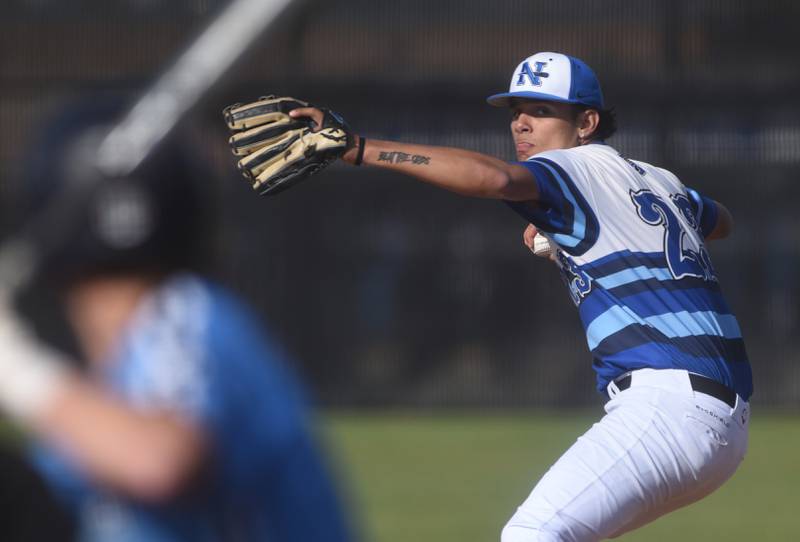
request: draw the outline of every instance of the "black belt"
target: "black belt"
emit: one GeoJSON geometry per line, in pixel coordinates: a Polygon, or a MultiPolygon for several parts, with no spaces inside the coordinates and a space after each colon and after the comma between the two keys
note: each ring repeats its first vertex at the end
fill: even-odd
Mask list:
{"type": "MultiPolygon", "coordinates": [[[[716,398],[728,404],[731,408],[735,408],[737,396],[736,392],[724,385],[712,379],[693,373],[689,373],[689,378],[691,386],[694,391],[706,394],[716,398]]],[[[627,374],[614,381],[617,387],[621,391],[630,387],[632,379],[632,374],[627,374]]]]}

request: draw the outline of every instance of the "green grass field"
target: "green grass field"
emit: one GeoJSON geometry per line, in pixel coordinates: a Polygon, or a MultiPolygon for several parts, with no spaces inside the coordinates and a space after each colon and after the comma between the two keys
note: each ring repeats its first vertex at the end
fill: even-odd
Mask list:
{"type": "MultiPolygon", "coordinates": [[[[529,413],[472,415],[468,414],[378,414],[332,413],[325,418],[329,443],[337,454],[343,480],[349,481],[350,501],[366,542],[478,542],[499,541],[499,533],[504,523],[544,471],[595,419],[585,413],[534,411],[529,413]]],[[[763,415],[757,412],[752,422],[749,455],[735,476],[722,489],[699,503],[676,512],[618,540],[634,542],[657,541],[800,541],[800,415],[773,414],[763,415]]]]}

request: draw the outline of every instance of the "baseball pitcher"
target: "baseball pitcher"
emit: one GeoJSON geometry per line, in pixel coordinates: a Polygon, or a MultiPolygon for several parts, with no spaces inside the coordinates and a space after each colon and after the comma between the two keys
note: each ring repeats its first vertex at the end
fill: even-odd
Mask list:
{"type": "Polygon", "coordinates": [[[512,74],[509,91],[488,97],[489,104],[511,110],[510,128],[519,161],[511,162],[465,150],[375,140],[356,135],[337,114],[291,98],[268,97],[250,104],[230,106],[224,113],[240,170],[259,192],[269,195],[285,190],[338,158],[349,164],[387,168],[462,195],[503,200],[528,223],[522,238],[531,250],[556,262],[583,324],[600,392],[607,395],[606,415],[559,458],[509,520],[502,533],[503,542],[544,541],[592,541],[618,536],[710,494],[732,476],[746,453],[752,377],[741,330],[722,293],[704,242],[731,234],[732,217],[723,205],[685,186],[671,171],[625,157],[605,142],[616,130],[614,112],[605,105],[598,79],[589,66],[575,57],[542,51],[523,60],[512,74]]]}

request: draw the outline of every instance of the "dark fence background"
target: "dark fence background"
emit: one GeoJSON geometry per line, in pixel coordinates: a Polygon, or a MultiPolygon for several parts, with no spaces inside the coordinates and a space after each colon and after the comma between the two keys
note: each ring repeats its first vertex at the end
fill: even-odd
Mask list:
{"type": "MultiPolygon", "coordinates": [[[[758,405],[800,406],[800,309],[797,277],[800,272],[800,47],[796,27],[800,3],[789,1],[698,0],[498,0],[491,2],[472,0],[299,0],[243,58],[225,84],[211,93],[188,119],[200,138],[199,156],[211,156],[214,174],[208,175],[220,202],[220,233],[208,242],[219,248],[219,275],[254,304],[294,358],[324,404],[392,406],[568,406],[599,402],[578,317],[554,269],[520,245],[524,223],[500,203],[460,198],[385,172],[339,165],[279,198],[257,198],[233,170],[219,113],[224,105],[270,93],[294,95],[338,109],[363,135],[414,142],[460,146],[512,159],[507,113],[485,105],[484,96],[505,89],[516,63],[537,50],[556,50],[584,58],[600,75],[608,103],[616,106],[621,131],[609,142],[626,155],[672,169],[683,181],[726,203],[737,218],[736,235],[711,247],[724,290],[740,319],[754,367],[758,405]]],[[[26,142],[39,121],[70,98],[88,90],[132,95],[144,88],[226,3],[219,0],[5,0],[0,23],[0,193],[4,210],[13,209],[26,142]]]]}

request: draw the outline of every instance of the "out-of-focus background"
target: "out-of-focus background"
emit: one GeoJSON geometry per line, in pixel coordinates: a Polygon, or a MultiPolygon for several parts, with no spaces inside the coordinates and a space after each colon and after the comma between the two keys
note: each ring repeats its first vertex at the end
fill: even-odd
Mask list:
{"type": "MultiPolygon", "coordinates": [[[[529,254],[520,241],[525,223],[501,204],[457,197],[385,172],[339,165],[276,198],[258,198],[234,169],[219,111],[226,105],[271,93],[292,95],[338,110],[358,132],[370,137],[465,147],[513,160],[506,112],[485,105],[485,96],[505,89],[516,63],[537,50],[556,50],[587,60],[602,80],[607,103],[616,107],[620,130],[609,142],[627,156],[661,165],[731,209],[738,223],[734,238],[713,244],[711,252],[726,295],[742,326],[756,377],[751,455],[733,482],[709,500],[626,539],[635,540],[698,539],[699,533],[727,533],[727,539],[791,540],[800,526],[789,507],[800,481],[794,461],[800,440],[800,286],[800,45],[795,28],[800,4],[791,1],[697,0],[421,1],[299,0],[242,59],[224,85],[214,90],[188,118],[198,136],[198,154],[213,160],[209,178],[219,202],[219,233],[208,241],[219,251],[217,274],[258,308],[268,327],[294,357],[325,415],[368,540],[491,540],[546,467],[601,411],[580,323],[554,268],[529,254]]],[[[15,207],[26,144],[39,122],[68,100],[88,90],[135,97],[228,2],[220,0],[5,0],[0,21],[0,200],[6,230],[15,207]]]]}

